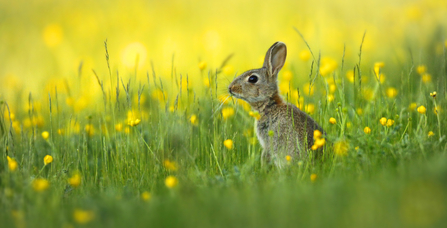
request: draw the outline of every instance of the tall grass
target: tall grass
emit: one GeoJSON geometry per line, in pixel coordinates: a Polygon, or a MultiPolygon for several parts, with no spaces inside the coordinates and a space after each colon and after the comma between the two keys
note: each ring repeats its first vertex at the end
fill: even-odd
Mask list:
{"type": "MultiPolygon", "coordinates": [[[[56,88],[50,90],[42,116],[36,115],[32,93],[28,97],[28,111],[10,112],[11,101],[2,101],[0,108],[0,147],[3,155],[0,162],[1,210],[0,217],[5,227],[65,227],[80,226],[103,227],[144,226],[175,227],[277,227],[286,226],[327,227],[441,227],[447,219],[447,168],[445,135],[446,117],[442,108],[445,103],[445,56],[433,56],[444,61],[426,61],[433,75],[431,81],[423,82],[411,58],[401,66],[376,67],[360,62],[361,50],[357,62],[341,59],[343,67],[336,68],[326,75],[322,75],[323,60],[318,57],[311,63],[309,85],[317,88],[314,94],[292,89],[284,91],[284,97],[309,112],[326,130],[329,143],[322,158],[316,159],[311,156],[291,160],[282,169],[261,163],[261,147],[256,141],[253,127],[254,119],[242,101],[220,96],[226,90],[221,69],[202,69],[201,77],[211,84],[207,87],[191,86],[189,76],[176,73],[173,60],[171,76],[176,84],[165,85],[153,66],[145,81],[139,81],[136,73],[123,76],[111,70],[106,42],[107,80],[101,80],[102,74],[92,71],[103,98],[89,97],[96,100],[96,106],[78,110],[69,101],[77,96],[75,88],[83,87],[82,83],[66,85],[72,94],[59,94],[56,88]],[[385,70],[387,74],[402,75],[399,83],[388,81],[381,83],[379,76],[385,70]],[[412,101],[427,108],[424,114],[418,113],[415,107],[408,108],[412,101]],[[49,180],[49,187],[36,187],[34,183],[40,178],[49,180]],[[16,171],[10,169],[6,155],[15,160],[18,164],[16,171]],[[68,180],[77,174],[82,178],[79,187],[68,180]],[[169,175],[179,180],[176,186],[165,183],[169,175]],[[394,120],[392,124],[383,126],[379,121],[383,117],[394,120]],[[400,92],[395,96],[386,91],[392,84],[400,92]],[[350,82],[345,75],[354,68],[354,83],[350,82]],[[55,160],[45,166],[43,158],[50,154],[55,160]],[[232,139],[233,147],[226,147],[223,142],[232,139]],[[24,119],[31,120],[31,126],[25,127],[24,119]],[[331,116],[337,120],[336,124],[328,123],[331,116]],[[373,75],[367,82],[362,74],[373,75]],[[435,90],[438,95],[434,98],[428,95],[435,90]],[[44,118],[45,125],[39,124],[38,118],[44,118]],[[364,132],[365,127],[372,129],[370,134],[364,132]],[[144,192],[149,192],[151,197],[142,197],[144,192]],[[49,137],[42,136],[43,131],[48,131],[49,137]],[[314,104],[314,111],[309,108],[309,104],[314,104]],[[438,112],[432,112],[436,105],[438,112]]],[[[299,85],[296,77],[289,84],[289,89],[299,85]]],[[[292,70],[294,75],[303,75],[299,70],[292,70]]],[[[21,98],[14,104],[23,106],[21,98]]]]}

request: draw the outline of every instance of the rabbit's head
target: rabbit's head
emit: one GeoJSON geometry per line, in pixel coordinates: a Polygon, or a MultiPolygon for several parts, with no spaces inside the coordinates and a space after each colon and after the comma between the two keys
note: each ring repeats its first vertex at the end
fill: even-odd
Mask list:
{"type": "Polygon", "coordinates": [[[229,93],[236,97],[244,100],[251,104],[261,102],[265,102],[278,97],[277,75],[283,66],[285,62],[287,52],[285,43],[280,42],[275,42],[268,50],[265,57],[264,63],[262,68],[250,70],[245,72],[233,80],[233,81],[229,86],[229,93]]]}

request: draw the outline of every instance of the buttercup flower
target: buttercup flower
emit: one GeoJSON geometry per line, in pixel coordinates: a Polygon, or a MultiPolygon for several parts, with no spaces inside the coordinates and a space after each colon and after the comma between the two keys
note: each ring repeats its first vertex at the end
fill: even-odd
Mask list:
{"type": "Polygon", "coordinates": [[[80,224],[86,224],[93,220],[95,216],[94,212],[89,210],[87,210],[75,209],[73,213],[73,217],[76,222],[80,224]]]}
{"type": "Polygon", "coordinates": [[[15,159],[11,158],[8,156],[7,155],[8,167],[10,171],[14,171],[18,168],[18,164],[16,160],[15,162],[15,159]]]}
{"type": "Polygon", "coordinates": [[[198,124],[198,119],[196,115],[194,113],[192,116],[191,114],[190,120],[191,124],[196,125],[198,124]]]}
{"type": "Polygon", "coordinates": [[[225,120],[234,115],[234,113],[235,113],[233,108],[231,107],[225,107],[227,108],[223,108],[222,111],[222,116],[224,120],[225,120]]]}
{"type": "Polygon", "coordinates": [[[46,155],[44,158],[44,165],[47,165],[51,163],[52,161],[53,163],[53,157],[50,155],[46,155]]]}
{"type": "Polygon", "coordinates": [[[178,179],[176,177],[172,176],[168,176],[165,180],[165,185],[169,188],[173,188],[177,186],[178,184],[178,179]]]}
{"type": "Polygon", "coordinates": [[[168,170],[172,171],[176,171],[178,169],[177,165],[175,161],[166,160],[163,162],[163,166],[168,170]]]}
{"type": "Polygon", "coordinates": [[[317,174],[314,174],[314,173],[310,175],[310,180],[313,182],[315,182],[317,178],[317,174]]]}
{"type": "Polygon", "coordinates": [[[43,139],[47,140],[49,137],[49,132],[48,131],[44,131],[43,133],[42,131],[42,135],[43,139]]]}
{"type": "Polygon", "coordinates": [[[422,75],[422,74],[426,72],[427,69],[425,65],[419,65],[416,70],[418,74],[422,75]]]}
{"type": "Polygon", "coordinates": [[[417,111],[421,114],[425,114],[426,112],[426,108],[423,106],[419,106],[417,109],[417,111]]]}
{"type": "Polygon", "coordinates": [[[395,121],[391,119],[388,119],[386,123],[387,128],[388,127],[391,127],[394,123],[395,121]]]}
{"type": "Polygon", "coordinates": [[[369,127],[365,127],[363,130],[366,134],[370,134],[371,133],[371,129],[369,127]]]}
{"type": "Polygon", "coordinates": [[[207,66],[207,63],[205,61],[201,61],[198,65],[198,66],[200,70],[204,70],[207,66]]]}
{"type": "Polygon", "coordinates": [[[382,125],[385,126],[387,122],[387,119],[384,117],[383,117],[379,120],[382,125]]]}
{"type": "Polygon", "coordinates": [[[33,180],[32,185],[33,189],[37,192],[41,192],[46,190],[47,188],[48,190],[49,185],[49,181],[45,179],[41,178],[38,178],[33,180]]]}
{"type": "Polygon", "coordinates": [[[317,130],[314,130],[314,139],[319,139],[322,135],[321,131],[317,130]]]}
{"type": "Polygon", "coordinates": [[[329,119],[329,123],[334,124],[336,124],[336,119],[332,117],[329,119]]]}
{"type": "Polygon", "coordinates": [[[437,92],[435,91],[431,93],[430,92],[430,96],[434,98],[436,98],[437,92]]]}
{"type": "Polygon", "coordinates": [[[261,116],[260,116],[259,112],[256,111],[252,112],[254,111],[250,111],[249,114],[250,116],[256,118],[254,119],[259,120],[261,116]]]}
{"type": "Polygon", "coordinates": [[[81,183],[81,176],[78,174],[74,174],[73,176],[68,179],[68,183],[74,188],[77,188],[81,183]]]}
{"type": "Polygon", "coordinates": [[[349,145],[347,141],[345,140],[340,140],[334,143],[334,151],[335,155],[340,156],[346,156],[349,148],[349,145]]]}
{"type": "Polygon", "coordinates": [[[223,142],[225,143],[223,143],[226,148],[230,150],[233,149],[233,141],[230,139],[228,139],[223,142]]]}
{"type": "Polygon", "coordinates": [[[143,191],[145,192],[141,193],[141,199],[145,201],[149,201],[151,198],[151,194],[147,191],[143,191]]]}

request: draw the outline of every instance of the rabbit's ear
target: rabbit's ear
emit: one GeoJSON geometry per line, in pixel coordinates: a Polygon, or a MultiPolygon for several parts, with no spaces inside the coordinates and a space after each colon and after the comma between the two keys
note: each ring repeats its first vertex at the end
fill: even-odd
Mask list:
{"type": "Polygon", "coordinates": [[[264,62],[263,67],[267,69],[270,75],[271,76],[275,76],[281,69],[284,65],[287,53],[286,46],[284,43],[280,42],[275,42],[269,49],[266,54],[264,62]]]}

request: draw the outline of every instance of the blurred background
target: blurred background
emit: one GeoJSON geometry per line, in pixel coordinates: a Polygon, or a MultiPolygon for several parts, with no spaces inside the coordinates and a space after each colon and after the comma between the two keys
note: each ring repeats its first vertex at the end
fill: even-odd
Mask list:
{"type": "MultiPolygon", "coordinates": [[[[293,68],[294,78],[307,80],[311,62],[307,47],[294,28],[299,30],[310,46],[317,59],[319,51],[322,57],[332,59],[340,66],[344,48],[346,63],[356,63],[363,34],[367,31],[363,46],[362,62],[371,70],[374,62],[382,61],[388,65],[401,65],[409,62],[411,52],[415,65],[431,59],[426,53],[442,53],[446,44],[447,0],[385,0],[363,1],[350,0],[280,1],[266,0],[261,2],[246,0],[211,1],[199,0],[184,1],[178,0],[153,1],[103,0],[92,1],[84,0],[71,1],[33,0],[20,0],[12,1],[0,0],[0,99],[10,100],[23,93],[31,93],[38,98],[47,97],[49,91],[57,87],[59,93],[69,93],[69,85],[81,75],[83,81],[80,88],[93,93],[101,91],[91,70],[96,71],[100,79],[107,82],[109,78],[103,41],[108,40],[111,70],[114,78],[118,70],[122,78],[137,76],[138,80],[145,80],[147,72],[152,72],[151,61],[157,74],[168,84],[173,84],[171,74],[173,62],[175,74],[188,74],[190,87],[202,87],[204,83],[198,64],[206,71],[219,68],[228,55],[234,54],[223,71],[223,83],[228,84],[235,75],[251,68],[260,67],[266,50],[276,41],[284,41],[288,47],[288,59],[284,71],[293,68]]],[[[347,66],[352,69],[353,64],[347,66]]]]}

